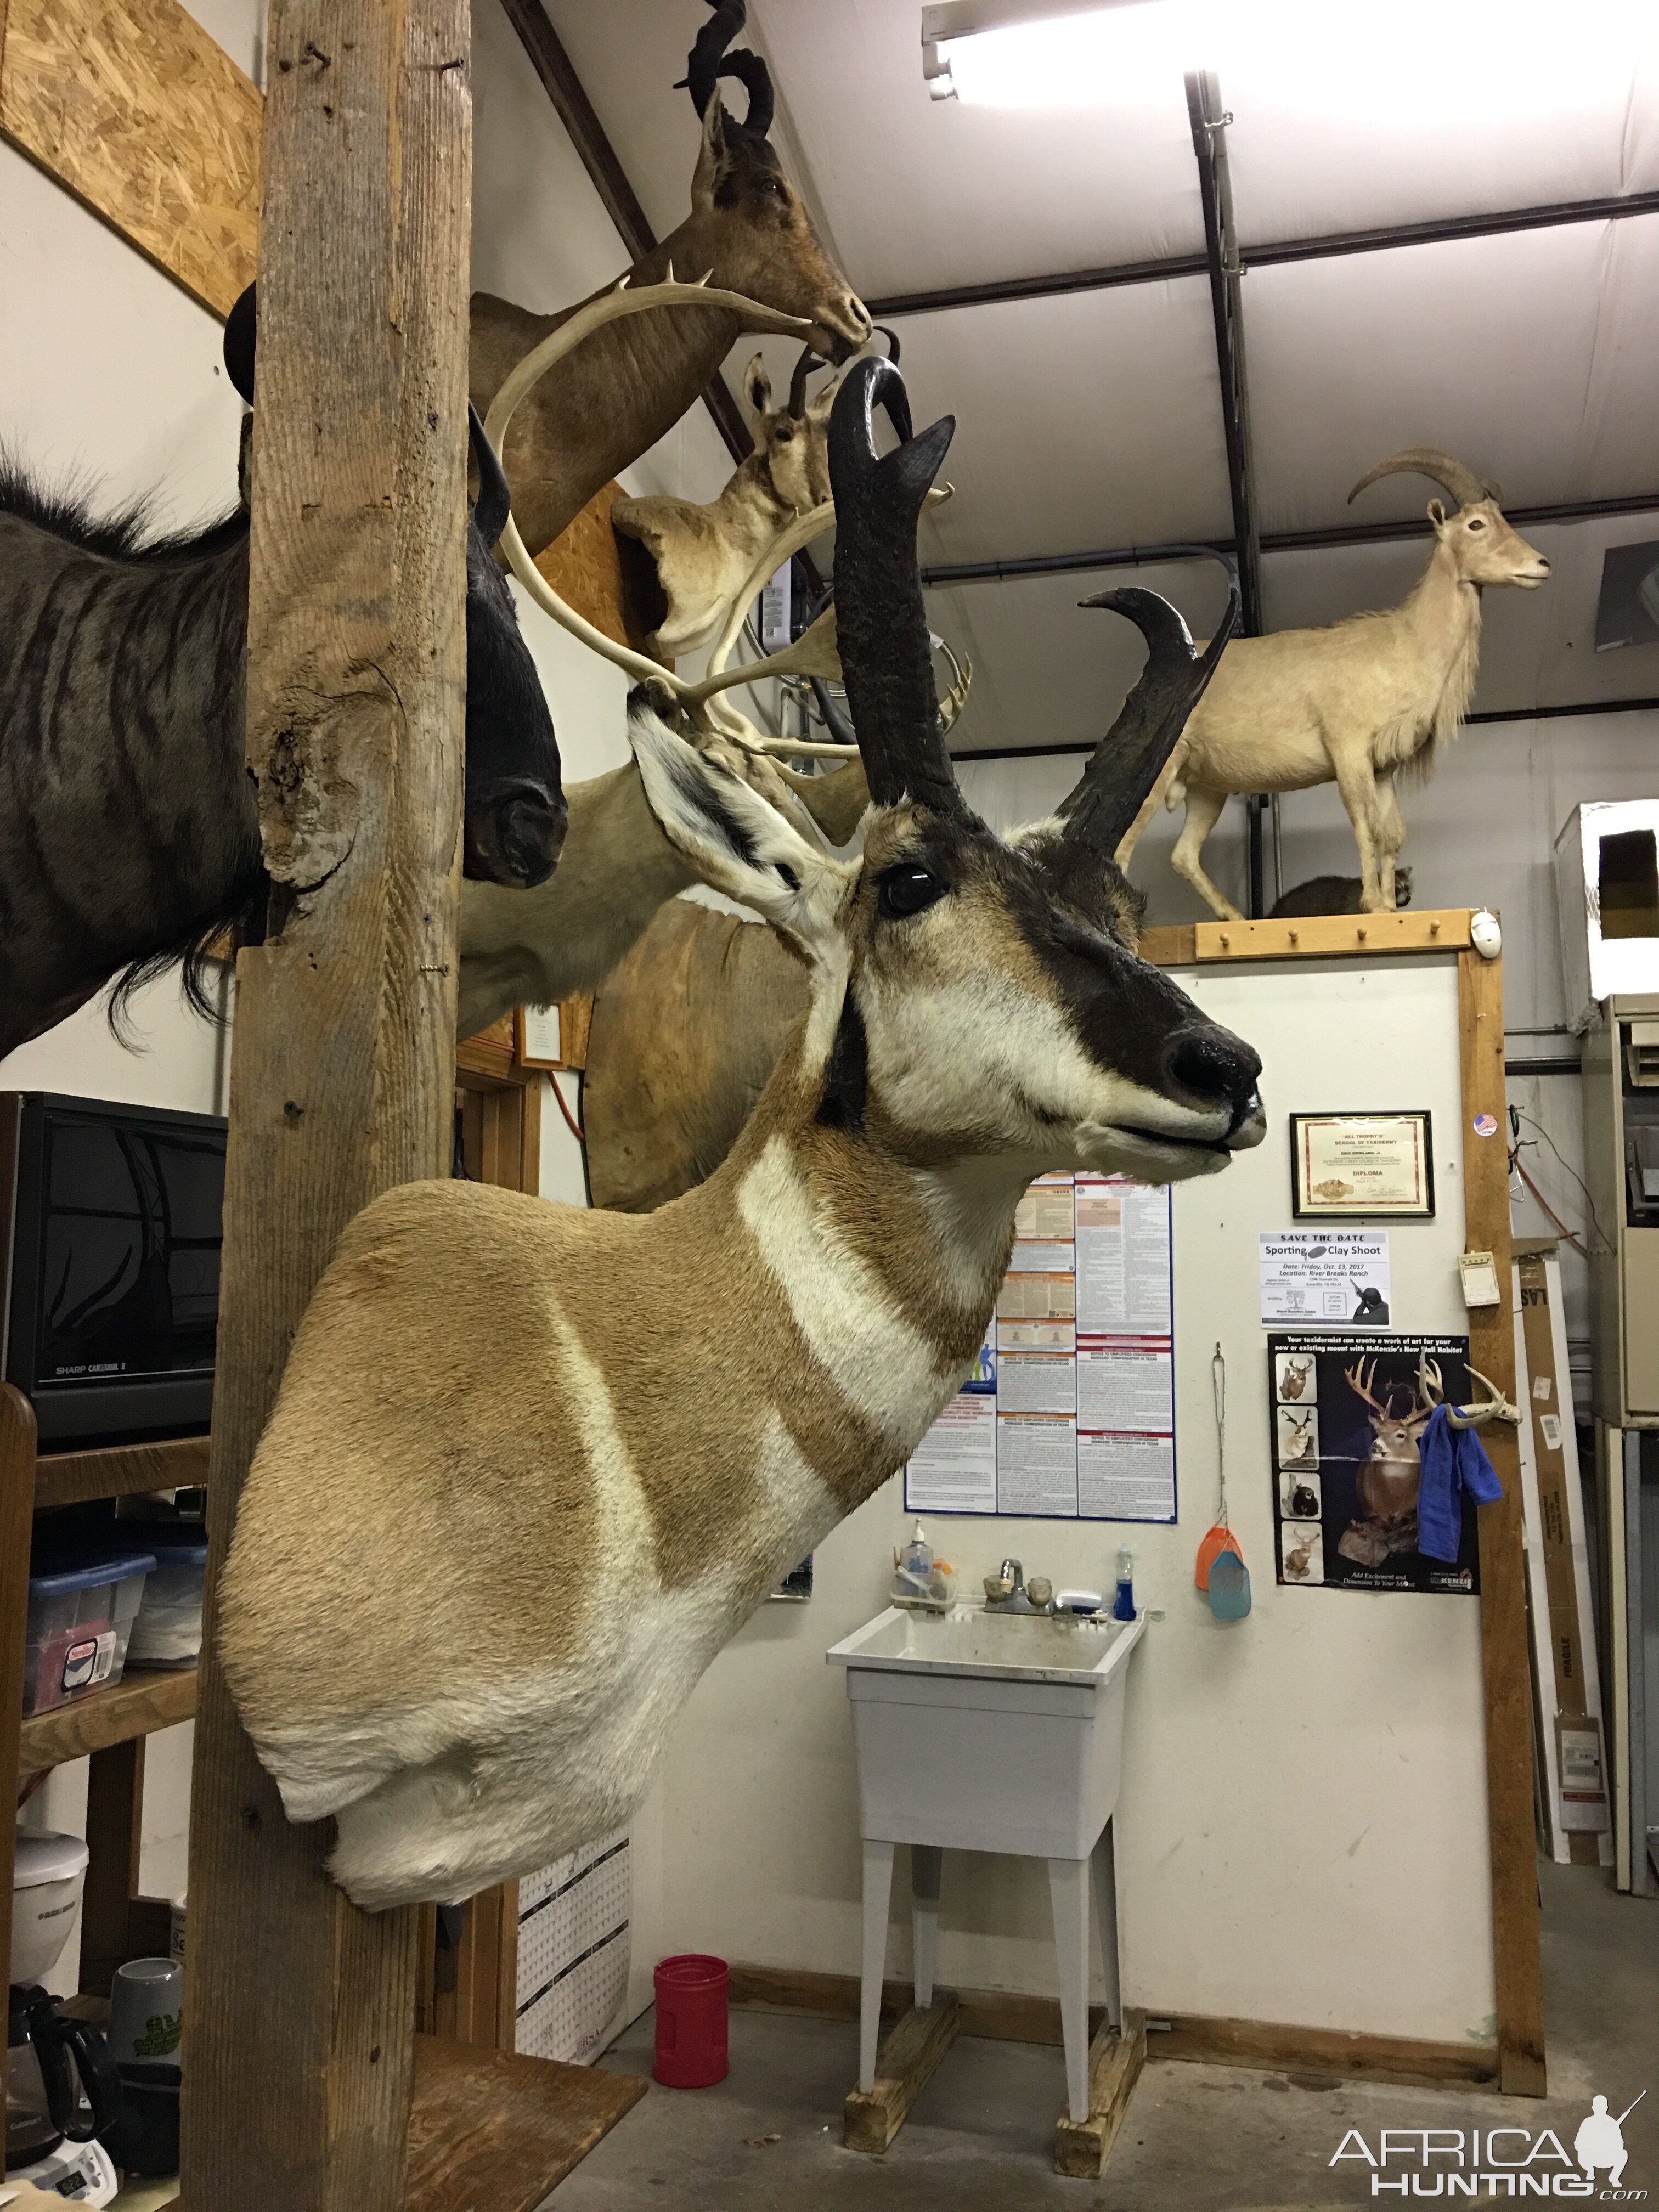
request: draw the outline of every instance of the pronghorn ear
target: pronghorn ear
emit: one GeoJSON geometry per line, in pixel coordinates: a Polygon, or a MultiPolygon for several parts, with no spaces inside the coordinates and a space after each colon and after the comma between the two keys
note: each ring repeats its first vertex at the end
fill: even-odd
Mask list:
{"type": "Polygon", "coordinates": [[[746,368],[744,376],[744,392],[752,441],[758,451],[761,442],[762,424],[771,406],[771,386],[763,354],[757,352],[746,368]]]}
{"type": "Polygon", "coordinates": [[[692,747],[664,724],[651,702],[648,686],[629,695],[629,732],[648,802],[664,833],[708,885],[754,910],[805,949],[826,935],[855,870],[811,846],[768,800],[728,769],[692,747]]]}

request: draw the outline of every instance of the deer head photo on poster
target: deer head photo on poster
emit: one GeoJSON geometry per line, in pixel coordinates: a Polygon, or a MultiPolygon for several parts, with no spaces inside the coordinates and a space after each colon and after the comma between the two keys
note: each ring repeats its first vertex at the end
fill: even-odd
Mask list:
{"type": "Polygon", "coordinates": [[[1370,1590],[1478,1595],[1478,1548],[1474,1504],[1466,1496],[1455,1502],[1456,1559],[1427,1557],[1419,1548],[1419,1513],[1424,1480],[1422,1440],[1437,1406],[1460,1403],[1470,1392],[1467,1338],[1343,1333],[1316,1335],[1269,1334],[1267,1359],[1273,1395],[1273,1501],[1279,1583],[1370,1590]]]}

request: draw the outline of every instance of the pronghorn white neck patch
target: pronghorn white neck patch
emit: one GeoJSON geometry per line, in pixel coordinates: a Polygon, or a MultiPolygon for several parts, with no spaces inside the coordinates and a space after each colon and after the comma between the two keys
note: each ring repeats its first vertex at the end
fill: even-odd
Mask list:
{"type": "Polygon", "coordinates": [[[739,1213],[755,1237],[763,1261],[780,1283],[805,1340],[849,1403],[868,1419],[896,1434],[908,1435],[927,1410],[929,1392],[951,1386],[933,1345],[916,1329],[894,1302],[879,1277],[841,1236],[829,1213],[817,1203],[799,1163],[786,1138],[774,1135],[741,1181],[737,1199],[739,1213]]]}
{"type": "Polygon", "coordinates": [[[549,1315],[558,1341],[580,1440],[591,1474],[599,1516],[598,1556],[586,1564],[599,1581],[653,1596],[659,1590],[653,1523],[641,1481],[620,1431],[606,1378],[568,1321],[555,1292],[545,1292],[549,1315]]]}

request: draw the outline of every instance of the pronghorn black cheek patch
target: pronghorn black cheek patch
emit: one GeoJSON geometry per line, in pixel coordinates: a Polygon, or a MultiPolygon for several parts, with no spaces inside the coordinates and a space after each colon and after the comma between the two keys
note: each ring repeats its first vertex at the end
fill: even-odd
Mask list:
{"type": "Polygon", "coordinates": [[[867,1037],[862,1018],[849,990],[844,1001],[826,1071],[825,1084],[814,1119],[821,1126],[862,1133],[867,1093],[867,1037]]]}

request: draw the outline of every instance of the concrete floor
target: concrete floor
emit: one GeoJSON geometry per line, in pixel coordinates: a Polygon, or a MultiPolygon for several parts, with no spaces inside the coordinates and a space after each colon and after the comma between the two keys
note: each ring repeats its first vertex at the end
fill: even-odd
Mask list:
{"type": "MultiPolygon", "coordinates": [[[[1629,2163],[1624,2185],[1659,2197],[1659,1905],[1620,1899],[1605,1874],[1541,1865],[1550,2090],[1548,2100],[1499,2101],[1494,2094],[1352,2085],[1329,2079],[1178,2063],[1148,2064],[1105,2175],[1098,2183],[1061,2180],[1051,2170],[1052,2126],[1065,2099],[1061,2053],[1048,2047],[960,2039],[925,2090],[890,2152],[876,2160],[841,2148],[840,2108],[856,2072],[856,2029],[844,2023],[734,2012],[729,2078],[717,2088],[698,2092],[652,2091],[546,2202],[545,2212],[1265,2212],[1280,2207],[1352,2208],[1372,2201],[1367,2167],[1329,2163],[1350,2126],[1361,2129],[1375,2149],[1381,2128],[1554,2127],[1567,2148],[1596,2090],[1608,2094],[1614,2113],[1650,2088],[1625,2127],[1629,2163]]],[[[619,2070],[649,2075],[653,2021],[647,2013],[599,2063],[619,2070]]]]}

